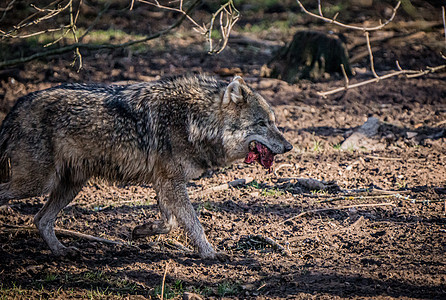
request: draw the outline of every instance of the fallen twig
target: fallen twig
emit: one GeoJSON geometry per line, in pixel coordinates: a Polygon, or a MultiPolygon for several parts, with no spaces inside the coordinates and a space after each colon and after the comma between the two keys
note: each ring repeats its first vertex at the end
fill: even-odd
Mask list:
{"type": "Polygon", "coordinates": [[[354,196],[343,196],[335,197],[318,201],[316,202],[320,203],[335,202],[335,201],[346,200],[365,199],[376,199],[385,198],[396,197],[397,194],[386,194],[388,195],[383,195],[365,196],[360,196],[362,195],[354,196]]]}
{"type": "Polygon", "coordinates": [[[306,211],[303,212],[297,215],[287,219],[281,223],[285,223],[287,222],[303,216],[307,214],[314,213],[329,211],[334,210],[339,210],[352,208],[365,207],[387,206],[397,206],[393,203],[388,202],[390,203],[364,204],[352,205],[344,206],[329,208],[317,209],[306,211]]]}
{"type": "MultiPolygon", "coordinates": [[[[321,234],[328,235],[332,235],[351,231],[352,229],[356,229],[361,226],[364,221],[365,220],[363,216],[362,216],[351,225],[347,227],[342,228],[328,231],[315,233],[304,235],[293,237],[287,240],[290,242],[295,242],[301,240],[303,240],[309,238],[313,238],[321,234]]],[[[292,249],[291,252],[297,252],[292,249]]]]}
{"type": "Polygon", "coordinates": [[[408,161],[406,162],[413,161],[417,161],[426,160],[427,158],[407,158],[389,157],[384,157],[369,155],[364,155],[364,157],[372,159],[384,160],[393,161],[408,161]]]}
{"type": "Polygon", "coordinates": [[[166,277],[169,264],[169,263],[167,260],[164,273],[162,283],[161,298],[161,300],[163,300],[164,296],[164,292],[165,282],[166,277]]]}
{"type": "Polygon", "coordinates": [[[262,235],[250,235],[249,234],[248,239],[252,240],[256,240],[256,239],[266,244],[271,245],[273,249],[278,250],[283,254],[286,255],[290,255],[291,253],[284,247],[277,242],[272,239],[273,238],[266,237],[262,235]]]}
{"type": "Polygon", "coordinates": [[[277,177],[278,177],[277,172],[279,170],[282,168],[287,167],[294,167],[294,165],[292,164],[285,163],[283,164],[282,164],[278,166],[275,168],[274,169],[273,174],[277,177]]]}
{"type": "MultiPolygon", "coordinates": [[[[54,228],[56,234],[67,235],[65,236],[75,237],[95,242],[100,242],[108,244],[117,245],[131,245],[129,244],[118,241],[115,241],[90,235],[74,231],[65,229],[54,228]]],[[[0,228],[0,231],[19,231],[23,230],[35,232],[39,232],[37,228],[29,226],[22,226],[6,225],[6,227],[0,228]]]]}
{"type": "Polygon", "coordinates": [[[178,250],[188,253],[192,253],[193,251],[193,250],[185,246],[177,241],[170,239],[166,239],[165,242],[169,245],[173,247],[178,250]]]}

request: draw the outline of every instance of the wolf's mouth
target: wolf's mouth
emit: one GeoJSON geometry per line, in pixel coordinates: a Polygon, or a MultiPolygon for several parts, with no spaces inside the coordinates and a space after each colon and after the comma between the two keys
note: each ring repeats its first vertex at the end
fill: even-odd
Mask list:
{"type": "Polygon", "coordinates": [[[271,150],[261,143],[256,141],[252,141],[249,145],[249,151],[244,161],[244,162],[249,164],[254,162],[255,161],[256,161],[261,164],[264,168],[269,169],[270,169],[274,161],[274,157],[275,155],[271,150]]]}

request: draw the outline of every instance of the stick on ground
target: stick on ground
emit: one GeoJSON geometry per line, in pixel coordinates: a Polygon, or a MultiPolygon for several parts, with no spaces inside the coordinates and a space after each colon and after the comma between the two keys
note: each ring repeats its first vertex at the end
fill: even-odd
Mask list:
{"type": "Polygon", "coordinates": [[[274,250],[275,249],[278,250],[283,254],[288,256],[290,253],[288,250],[277,242],[272,239],[271,238],[260,235],[250,235],[249,238],[252,239],[258,240],[266,244],[268,244],[272,246],[274,250]]]}
{"type": "MultiPolygon", "coordinates": [[[[100,242],[108,244],[117,245],[129,245],[127,244],[119,241],[115,241],[102,238],[70,230],[62,229],[55,228],[55,233],[71,237],[75,237],[95,242],[100,242]]],[[[39,232],[37,228],[28,226],[19,226],[7,225],[7,227],[0,228],[0,231],[26,231],[39,232]]]]}
{"type": "Polygon", "coordinates": [[[281,223],[285,223],[292,220],[303,216],[307,214],[335,210],[339,210],[352,208],[363,207],[367,207],[386,206],[397,206],[393,203],[387,202],[389,203],[365,204],[352,205],[329,208],[317,209],[305,211],[297,215],[287,219],[281,223]]]}
{"type": "Polygon", "coordinates": [[[163,300],[164,296],[164,292],[165,282],[166,277],[169,264],[169,262],[166,262],[165,270],[164,273],[162,283],[161,298],[161,300],[163,300]]]}

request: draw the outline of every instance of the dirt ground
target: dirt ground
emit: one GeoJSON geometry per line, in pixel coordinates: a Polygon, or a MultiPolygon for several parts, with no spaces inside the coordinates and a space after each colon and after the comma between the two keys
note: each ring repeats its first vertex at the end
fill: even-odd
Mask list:
{"type": "MultiPolygon", "coordinates": [[[[250,15],[235,28],[235,37],[224,52],[216,56],[207,55],[202,40],[186,25],[171,35],[149,42],[143,50],[84,51],[84,69],[79,72],[69,66],[71,54],[34,62],[0,71],[0,110],[3,118],[18,98],[27,93],[66,82],[90,82],[123,83],[152,80],[161,76],[203,72],[228,81],[235,74],[241,74],[249,84],[272,103],[280,128],[295,148],[289,153],[277,157],[271,174],[257,165],[235,164],[223,169],[210,171],[189,185],[192,201],[211,243],[219,250],[229,253],[232,259],[226,263],[204,261],[189,251],[190,243],[181,230],[167,235],[130,242],[129,237],[133,227],[158,217],[155,196],[150,186],[110,185],[100,181],[91,182],[59,216],[56,227],[120,242],[116,244],[95,242],[61,233],[62,243],[79,248],[83,253],[77,258],[55,258],[34,229],[32,219],[44,202],[45,197],[14,201],[0,209],[0,298],[5,299],[54,298],[106,298],[159,299],[164,282],[164,298],[181,299],[186,291],[207,299],[233,298],[254,299],[446,299],[446,72],[440,72],[417,78],[396,77],[325,98],[319,97],[316,92],[344,85],[342,77],[336,75],[322,82],[314,83],[304,80],[294,86],[280,80],[260,77],[260,69],[271,57],[272,49],[263,44],[245,43],[242,38],[279,44],[290,39],[294,30],[303,26],[326,31],[335,29],[300,15],[289,31],[278,31],[269,25],[258,31],[245,29],[261,19],[280,20],[289,18],[290,13],[272,9],[260,16],[250,15]],[[378,133],[369,142],[370,147],[342,150],[340,144],[372,115],[382,122],[378,133]],[[298,181],[302,178],[311,178],[331,183],[333,187],[327,190],[310,189],[298,181]],[[210,193],[208,189],[243,177],[251,183],[210,193]]],[[[404,13],[386,30],[373,36],[393,36],[373,44],[377,72],[383,74],[392,69],[397,58],[402,67],[415,69],[445,64],[439,53],[444,49],[444,34],[439,12],[433,10],[426,22],[411,23],[404,13]]],[[[359,57],[353,66],[358,74],[352,82],[371,78],[364,44],[360,33],[344,31],[351,57],[359,57]]],[[[121,28],[134,27],[130,13],[122,15],[121,28]]]]}

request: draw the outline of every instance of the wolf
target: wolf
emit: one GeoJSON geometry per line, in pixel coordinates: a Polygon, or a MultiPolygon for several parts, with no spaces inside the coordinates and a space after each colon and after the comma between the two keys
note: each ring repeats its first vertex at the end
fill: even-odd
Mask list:
{"type": "Polygon", "coordinates": [[[156,81],[128,85],[66,84],[29,94],[19,99],[2,123],[0,130],[0,206],[11,200],[49,194],[47,201],[34,218],[34,223],[53,254],[57,256],[76,255],[79,250],[74,247],[66,247],[56,238],[54,224],[57,214],[72,201],[89,179],[97,177],[111,181],[133,184],[151,184],[156,192],[161,219],[135,226],[131,235],[134,239],[152,235],[166,234],[179,225],[185,230],[201,257],[205,259],[218,259],[225,256],[220,252],[216,252],[209,242],[188,197],[186,183],[191,179],[199,177],[206,169],[223,167],[244,158],[246,163],[258,162],[268,170],[273,163],[274,156],[291,150],[292,146],[277,128],[273,111],[265,99],[247,85],[241,77],[235,77],[229,84],[204,75],[197,75],[163,79],[156,81]]]}

